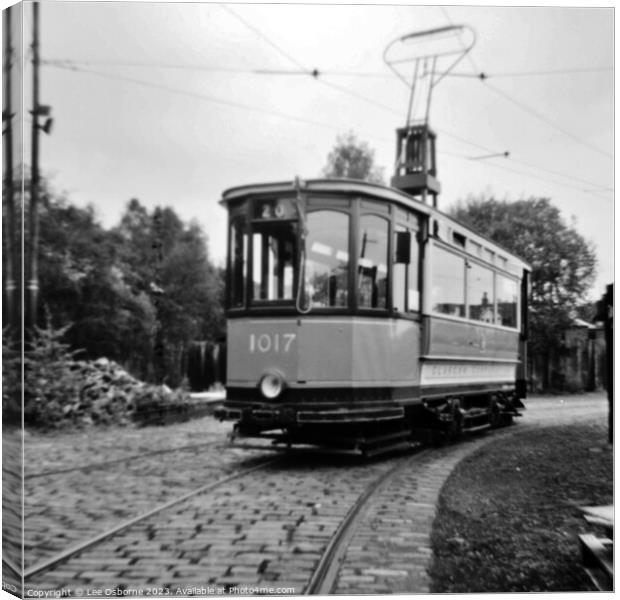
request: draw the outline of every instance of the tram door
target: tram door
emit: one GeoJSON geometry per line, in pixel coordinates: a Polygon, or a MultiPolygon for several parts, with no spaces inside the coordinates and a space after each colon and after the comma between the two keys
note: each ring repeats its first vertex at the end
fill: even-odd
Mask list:
{"type": "Polygon", "coordinates": [[[391,380],[416,385],[419,381],[419,359],[421,348],[421,322],[420,318],[421,304],[421,258],[419,234],[421,227],[421,218],[413,212],[396,209],[393,243],[392,287],[392,304],[394,319],[392,323],[392,343],[391,380]]]}

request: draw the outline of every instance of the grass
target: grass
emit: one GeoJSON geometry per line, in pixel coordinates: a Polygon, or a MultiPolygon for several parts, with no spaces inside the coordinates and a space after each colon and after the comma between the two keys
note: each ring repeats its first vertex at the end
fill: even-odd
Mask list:
{"type": "Polygon", "coordinates": [[[540,429],[490,443],[460,464],[447,481],[442,491],[432,536],[434,558],[431,570],[431,591],[444,593],[572,591],[586,591],[595,589],[582,569],[577,534],[592,529],[579,514],[578,506],[611,504],[613,500],[613,452],[607,441],[607,431],[603,425],[583,424],[540,429]]]}

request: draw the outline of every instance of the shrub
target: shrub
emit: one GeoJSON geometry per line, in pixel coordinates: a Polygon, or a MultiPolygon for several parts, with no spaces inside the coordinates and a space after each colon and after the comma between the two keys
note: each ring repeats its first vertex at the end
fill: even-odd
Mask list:
{"type": "MultiPolygon", "coordinates": [[[[45,328],[35,328],[29,348],[24,357],[24,416],[26,424],[43,427],[60,427],[68,425],[126,425],[133,421],[141,424],[158,423],[164,424],[172,421],[185,420],[195,413],[195,405],[184,391],[173,391],[163,386],[148,385],[133,377],[114,361],[103,358],[92,361],[76,360],[77,351],[72,351],[61,340],[70,326],[54,329],[49,322],[45,328]]],[[[19,357],[3,346],[3,362],[7,375],[3,389],[3,403],[7,404],[20,395],[19,357]]]]}

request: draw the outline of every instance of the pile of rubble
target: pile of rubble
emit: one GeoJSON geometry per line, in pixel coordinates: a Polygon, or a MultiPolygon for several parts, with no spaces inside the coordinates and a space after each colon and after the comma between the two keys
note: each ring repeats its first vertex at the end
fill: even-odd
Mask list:
{"type": "Polygon", "coordinates": [[[62,408],[64,418],[86,424],[101,423],[124,423],[129,421],[131,413],[135,411],[135,398],[142,395],[146,385],[132,376],[116,363],[105,358],[101,358],[93,362],[77,361],[72,365],[71,372],[77,381],[76,394],[71,398],[66,398],[62,408]]]}
{"type": "Polygon", "coordinates": [[[63,364],[57,373],[57,377],[46,377],[42,380],[40,374],[34,374],[29,388],[28,374],[26,378],[26,415],[33,424],[48,427],[61,427],[68,424],[81,425],[124,425],[134,421],[141,424],[167,422],[161,419],[170,413],[187,414],[191,401],[188,395],[181,391],[173,391],[166,387],[146,384],[133,377],[118,364],[105,358],[94,361],[73,361],[63,364]]]}

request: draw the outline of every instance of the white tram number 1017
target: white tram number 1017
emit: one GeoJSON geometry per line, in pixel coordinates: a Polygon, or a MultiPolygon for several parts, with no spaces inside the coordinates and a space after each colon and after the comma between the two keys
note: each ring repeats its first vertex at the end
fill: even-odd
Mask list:
{"type": "Polygon", "coordinates": [[[261,353],[267,353],[272,351],[277,353],[281,352],[285,353],[289,352],[292,344],[295,339],[297,334],[293,333],[289,333],[279,334],[280,333],[270,334],[265,333],[258,335],[252,333],[249,337],[249,350],[252,354],[257,351],[261,353]]]}

